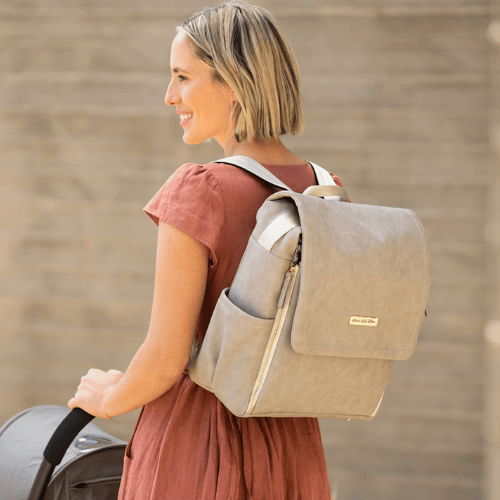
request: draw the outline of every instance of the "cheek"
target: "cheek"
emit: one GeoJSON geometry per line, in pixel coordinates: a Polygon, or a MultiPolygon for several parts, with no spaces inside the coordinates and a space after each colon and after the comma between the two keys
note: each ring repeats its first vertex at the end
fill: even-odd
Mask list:
{"type": "Polygon", "coordinates": [[[231,102],[229,96],[225,93],[218,93],[211,102],[211,111],[216,119],[220,122],[228,123],[230,117],[231,109],[231,102]]]}
{"type": "Polygon", "coordinates": [[[182,96],[184,104],[194,113],[193,121],[199,127],[203,127],[203,130],[208,129],[205,133],[212,133],[214,128],[219,129],[227,126],[230,120],[231,106],[231,101],[229,95],[219,87],[215,85],[206,83],[202,85],[193,85],[188,88],[184,86],[182,96]]]}

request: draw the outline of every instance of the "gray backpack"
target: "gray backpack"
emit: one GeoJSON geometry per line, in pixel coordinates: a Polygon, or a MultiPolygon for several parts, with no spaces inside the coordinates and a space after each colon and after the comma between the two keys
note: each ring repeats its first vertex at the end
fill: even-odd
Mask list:
{"type": "Polygon", "coordinates": [[[394,361],[408,359],[414,351],[430,288],[430,253],[423,226],[412,210],[349,203],[345,190],[336,185],[328,172],[311,162],[320,185],[309,187],[303,194],[295,193],[260,164],[245,156],[235,156],[217,161],[239,167],[284,190],[268,197],[257,213],[257,221],[231,286],[224,289],[217,303],[201,347],[194,346],[189,369],[191,380],[215,394],[234,415],[242,417],[326,417],[365,420],[371,420],[378,410],[394,361]]]}

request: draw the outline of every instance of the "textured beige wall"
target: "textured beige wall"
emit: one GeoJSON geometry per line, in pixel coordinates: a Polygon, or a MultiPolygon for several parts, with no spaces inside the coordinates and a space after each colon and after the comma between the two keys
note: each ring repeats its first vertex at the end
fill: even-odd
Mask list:
{"type": "MultiPolygon", "coordinates": [[[[493,309],[494,276],[487,264],[488,247],[484,231],[497,161],[489,146],[490,46],[485,34],[491,15],[489,0],[314,0],[305,5],[302,0],[263,0],[259,3],[276,12],[300,59],[307,130],[303,136],[285,139],[295,152],[340,175],[353,202],[409,207],[420,217],[429,236],[433,259],[433,285],[417,351],[410,360],[396,363],[379,415],[371,422],[322,421],[323,435],[332,482],[342,500],[472,500],[481,498],[483,393],[484,389],[483,328],[493,309]]],[[[186,147],[177,118],[162,102],[169,76],[169,48],[176,24],[206,2],[199,0],[75,0],[19,0],[0,5],[0,216],[0,423],[26,408],[41,404],[65,405],[89,367],[125,369],[147,332],[152,297],[156,228],[140,210],[177,166],[187,161],[205,162],[223,155],[215,144],[186,147]]],[[[128,415],[123,423],[98,422],[106,431],[128,440],[136,415],[128,415]]]]}
{"type": "Polygon", "coordinates": [[[484,463],[483,472],[485,500],[497,500],[500,496],[500,341],[500,167],[500,120],[499,116],[500,72],[500,0],[491,0],[491,17],[487,32],[490,48],[490,69],[491,95],[489,119],[489,130],[490,142],[495,158],[496,165],[488,198],[488,206],[485,224],[485,233],[488,270],[494,278],[495,288],[492,298],[489,314],[490,319],[485,328],[486,377],[485,390],[485,408],[483,418],[483,427],[484,445],[483,449],[484,463]]]}

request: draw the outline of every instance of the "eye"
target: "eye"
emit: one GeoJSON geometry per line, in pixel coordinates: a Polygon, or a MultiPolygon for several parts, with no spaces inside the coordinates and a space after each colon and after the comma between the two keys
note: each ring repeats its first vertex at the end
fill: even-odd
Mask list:
{"type": "Polygon", "coordinates": [[[182,75],[178,75],[178,77],[181,83],[182,82],[186,80],[188,79],[186,77],[182,75]]]}

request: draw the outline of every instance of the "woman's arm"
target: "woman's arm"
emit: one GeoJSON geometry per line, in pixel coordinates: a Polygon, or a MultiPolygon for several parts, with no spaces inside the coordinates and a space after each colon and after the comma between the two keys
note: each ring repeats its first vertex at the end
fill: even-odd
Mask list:
{"type": "Polygon", "coordinates": [[[180,376],[189,359],[194,331],[204,297],[208,270],[208,249],[194,238],[160,220],[159,225],[155,285],[151,319],[147,337],[132,360],[125,374],[120,378],[114,370],[106,373],[99,370],[92,370],[83,378],[76,397],[67,404],[70,408],[79,407],[98,417],[107,418],[134,410],[156,399],[168,390],[180,376]]]}

